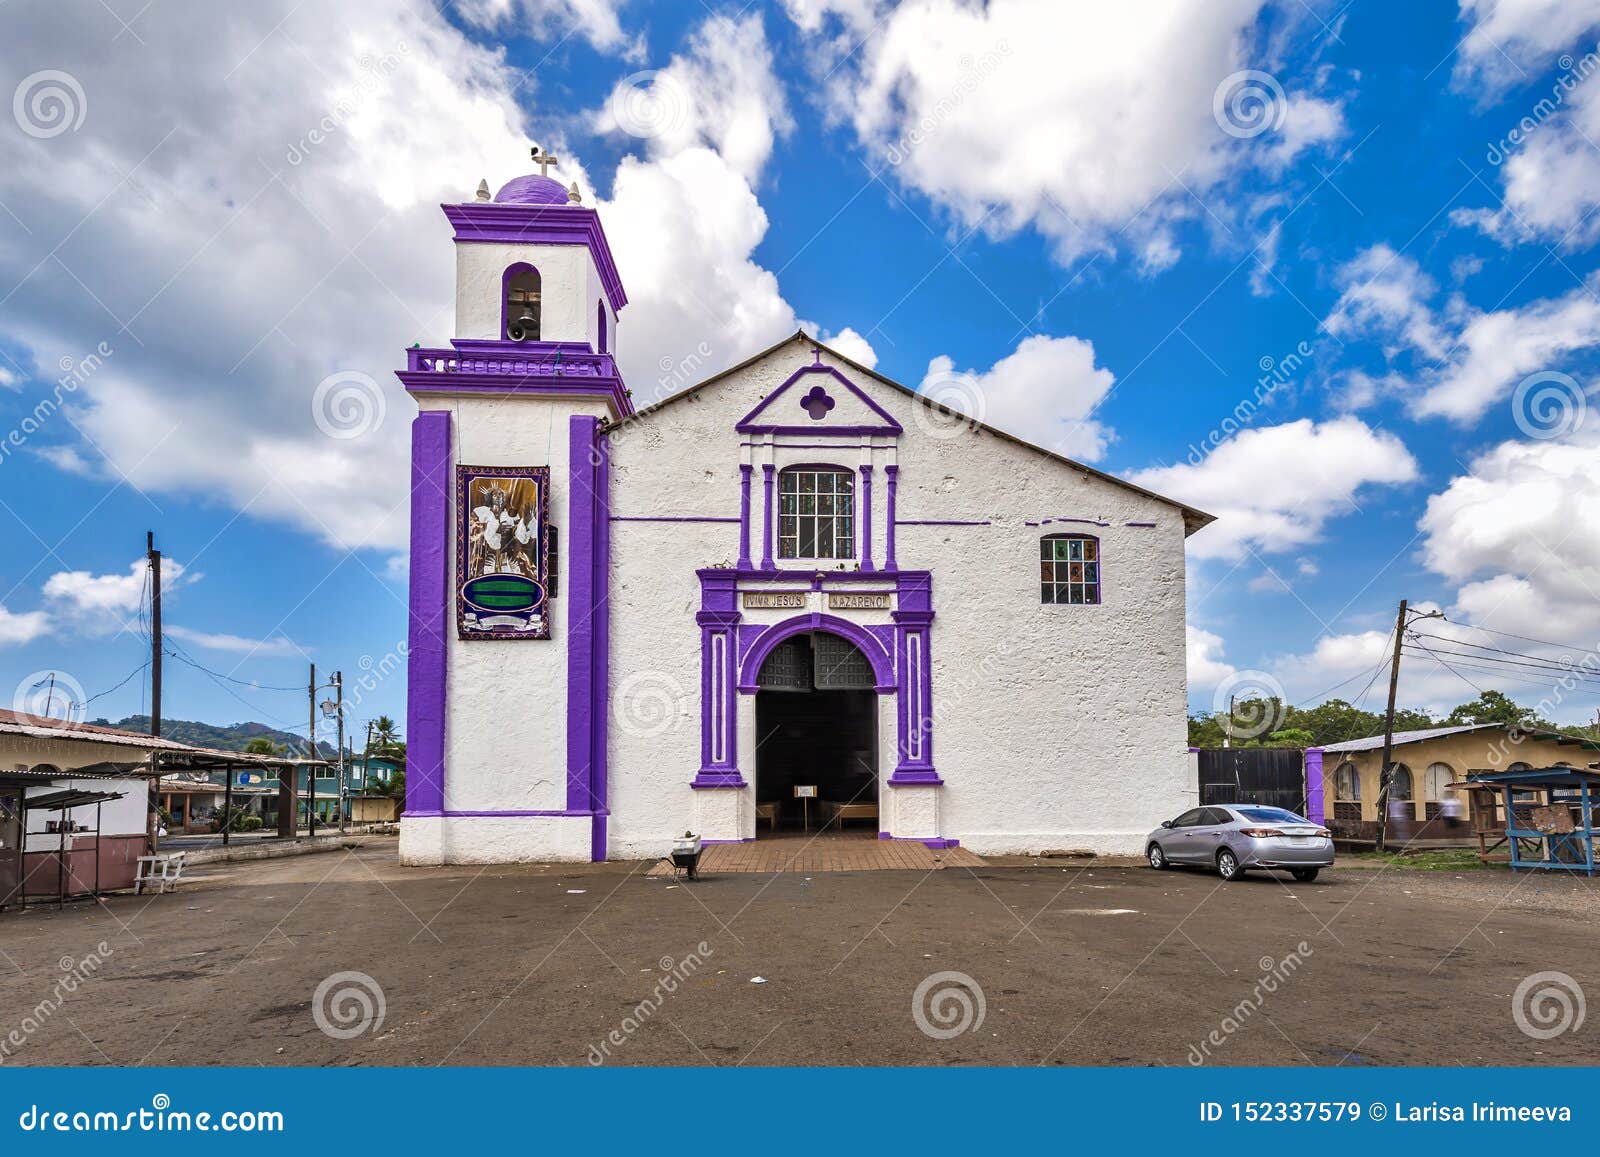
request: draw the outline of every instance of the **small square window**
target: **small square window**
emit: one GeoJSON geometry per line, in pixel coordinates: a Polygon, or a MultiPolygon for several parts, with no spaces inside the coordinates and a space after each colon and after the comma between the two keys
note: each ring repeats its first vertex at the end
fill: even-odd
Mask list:
{"type": "Polygon", "coordinates": [[[1086,535],[1046,535],[1041,540],[1041,604],[1095,605],[1100,603],[1099,542],[1094,537],[1086,535]]]}

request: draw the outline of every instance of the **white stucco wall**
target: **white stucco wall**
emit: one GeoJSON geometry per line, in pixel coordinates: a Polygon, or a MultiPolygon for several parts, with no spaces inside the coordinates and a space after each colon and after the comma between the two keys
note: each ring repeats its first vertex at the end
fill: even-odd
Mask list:
{"type": "MultiPolygon", "coordinates": [[[[445,810],[560,810],[566,807],[567,621],[570,585],[569,534],[558,535],[561,592],[553,602],[552,637],[546,641],[459,640],[456,636],[453,599],[447,629],[447,701],[445,810]]],[[[604,416],[603,402],[559,402],[530,398],[460,398],[451,400],[425,397],[423,408],[450,410],[453,463],[483,466],[550,466],[550,519],[563,532],[567,526],[569,417],[576,412],[604,416]]],[[[453,577],[455,503],[451,501],[451,571],[453,577]]]]}
{"type": "Polygon", "coordinates": [[[581,245],[515,244],[492,242],[457,242],[456,338],[483,340],[500,340],[503,275],[508,266],[523,261],[538,268],[541,278],[541,340],[587,342],[593,346],[597,338],[597,302],[605,297],[602,284],[588,247],[581,245]]]}
{"type": "MultiPolygon", "coordinates": [[[[919,402],[841,365],[844,372],[905,427],[895,447],[882,438],[842,443],[838,453],[811,448],[777,449],[776,465],[834,460],[847,467],[874,462],[874,559],[885,558],[887,501],[883,465],[899,461],[898,519],[988,521],[988,526],[899,526],[898,564],[933,571],[933,756],[946,785],[900,809],[920,829],[935,808],[940,835],[982,852],[1027,852],[1057,847],[1138,852],[1144,832],[1185,803],[1184,536],[1180,510],[994,435],[963,430],[951,437],[947,421],[929,422],[919,402]],[[1039,604],[1039,537],[1076,528],[1098,535],[1102,543],[1103,601],[1098,607],[1039,604]],[[1097,519],[1108,526],[1024,524],[1067,517],[1097,519]]],[[[731,564],[739,553],[736,523],[621,522],[613,527],[611,850],[614,856],[653,854],[707,813],[688,785],[700,762],[698,567],[731,564]]],[[[812,355],[802,343],[790,343],[769,358],[618,431],[613,440],[613,511],[624,519],[738,516],[740,447],[733,424],[812,355]]],[[[748,714],[751,696],[740,696],[740,769],[753,781],[748,714]]],[[[891,697],[887,727],[880,727],[881,774],[893,771],[896,740],[891,697]]],[[[752,556],[760,561],[761,475],[758,449],[752,503],[752,556]]],[[[745,611],[745,622],[787,618],[787,612],[745,611]]],[[[884,621],[884,612],[849,612],[858,622],[884,621]]]]}

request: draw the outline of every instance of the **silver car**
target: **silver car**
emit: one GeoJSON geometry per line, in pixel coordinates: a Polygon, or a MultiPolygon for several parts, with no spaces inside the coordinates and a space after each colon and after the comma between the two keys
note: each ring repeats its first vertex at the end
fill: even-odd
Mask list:
{"type": "Polygon", "coordinates": [[[1159,870],[1175,865],[1198,865],[1215,869],[1226,881],[1238,880],[1250,868],[1289,870],[1297,881],[1309,882],[1335,860],[1330,830],[1284,809],[1259,804],[1198,807],[1164,823],[1147,837],[1146,855],[1150,866],[1159,870]]]}

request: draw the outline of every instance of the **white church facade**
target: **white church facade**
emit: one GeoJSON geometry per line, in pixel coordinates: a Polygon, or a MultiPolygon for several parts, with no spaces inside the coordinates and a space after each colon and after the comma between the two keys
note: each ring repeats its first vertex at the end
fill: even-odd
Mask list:
{"type": "Polygon", "coordinates": [[[709,842],[761,839],[826,823],[842,832],[1004,854],[1063,848],[1140,853],[1145,832],[1195,799],[1186,749],[1184,540],[1210,516],[957,415],[800,334],[664,400],[637,410],[613,360],[626,297],[597,214],[551,177],[531,175],[444,211],[456,233],[456,336],[448,349],[412,349],[400,378],[418,405],[412,441],[407,800],[400,849],[406,863],[629,859],[660,856],[687,831],[709,842]]]}

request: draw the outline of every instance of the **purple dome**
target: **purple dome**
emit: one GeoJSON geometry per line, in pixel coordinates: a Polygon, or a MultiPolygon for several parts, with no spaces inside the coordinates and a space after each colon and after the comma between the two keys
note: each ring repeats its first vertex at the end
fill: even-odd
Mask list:
{"type": "Polygon", "coordinates": [[[527,174],[513,179],[503,186],[493,198],[496,203],[536,204],[545,205],[568,204],[568,192],[565,186],[553,178],[536,174],[527,174]]]}

